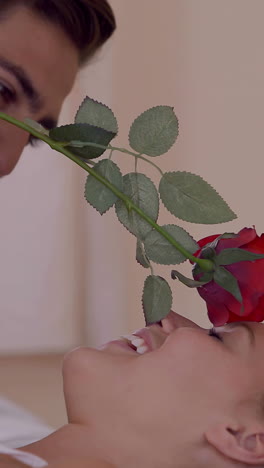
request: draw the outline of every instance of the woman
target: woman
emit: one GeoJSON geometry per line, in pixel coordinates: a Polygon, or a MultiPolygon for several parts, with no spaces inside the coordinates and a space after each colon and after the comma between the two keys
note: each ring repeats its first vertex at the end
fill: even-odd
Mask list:
{"type": "Polygon", "coordinates": [[[108,343],[99,349],[79,348],[66,355],[63,367],[64,391],[69,423],[46,438],[23,448],[26,452],[37,455],[51,464],[61,463],[75,457],[94,457],[118,467],[138,468],[205,467],[226,468],[264,467],[264,376],[263,372],[264,326],[258,323],[240,322],[211,330],[205,330],[172,311],[162,322],[143,329],[130,336],[108,343]],[[139,354],[136,348],[141,348],[139,354]]]}

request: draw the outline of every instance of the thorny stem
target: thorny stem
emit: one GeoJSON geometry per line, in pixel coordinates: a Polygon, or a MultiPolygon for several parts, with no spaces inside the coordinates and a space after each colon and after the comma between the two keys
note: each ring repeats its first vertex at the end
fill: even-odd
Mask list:
{"type": "MultiPolygon", "coordinates": [[[[137,213],[176,248],[180,252],[188,259],[193,262],[198,264],[203,271],[213,271],[213,264],[210,260],[197,258],[190,253],[167,232],[164,230],[136,205],[132,201],[132,200],[119,190],[111,183],[78,157],[76,156],[70,151],[65,148],[65,144],[58,142],[56,142],[47,136],[27,124],[16,119],[1,112],[0,113],[0,119],[8,122],[20,128],[47,143],[51,148],[64,155],[73,161],[87,172],[94,177],[106,187],[110,189],[116,196],[124,202],[128,210],[133,210],[137,213]]],[[[90,146],[99,147],[106,149],[115,150],[135,156],[138,158],[149,161],[142,156],[121,148],[109,146],[107,148],[102,145],[94,144],[91,143],[90,146]]],[[[160,169],[153,162],[152,164],[162,173],[160,169]]]]}

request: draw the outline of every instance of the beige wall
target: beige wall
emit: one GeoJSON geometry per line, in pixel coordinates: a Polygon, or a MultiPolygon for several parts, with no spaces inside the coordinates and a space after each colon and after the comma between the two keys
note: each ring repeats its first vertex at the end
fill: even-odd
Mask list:
{"type": "MultiPolygon", "coordinates": [[[[198,239],[212,233],[234,230],[255,224],[259,233],[263,232],[264,224],[262,218],[262,164],[263,140],[262,135],[264,95],[264,67],[263,56],[264,32],[261,19],[264,12],[263,1],[223,0],[164,0],[136,0],[130,1],[113,0],[112,4],[117,14],[119,29],[115,37],[113,52],[113,88],[111,101],[120,121],[120,145],[125,145],[129,127],[134,117],[147,108],[159,104],[173,105],[180,120],[180,136],[169,157],[158,158],[162,167],[171,170],[188,170],[201,175],[213,185],[231,205],[238,215],[238,221],[218,226],[200,226],[179,222],[198,239]]],[[[134,261],[135,240],[125,231],[119,234],[126,246],[126,259],[125,272],[127,280],[126,295],[126,312],[129,329],[134,330],[142,320],[139,302],[145,273],[134,261]]],[[[174,309],[204,325],[208,324],[204,304],[195,291],[187,289],[175,282],[171,282],[174,293],[174,309]]],[[[178,222],[167,215],[164,210],[160,222],[178,222]]],[[[156,272],[165,273],[169,277],[170,268],[156,268],[156,272]]],[[[191,269],[187,262],[181,269],[190,275],[191,269]]]]}
{"type": "MultiPolygon", "coordinates": [[[[65,106],[63,119],[68,122],[86,93],[112,106],[119,120],[121,134],[115,142],[126,147],[129,125],[138,114],[149,107],[160,104],[173,105],[180,120],[180,136],[169,156],[155,159],[164,169],[192,171],[202,176],[212,184],[230,204],[239,216],[237,221],[220,226],[198,226],[181,223],[197,239],[211,233],[240,229],[255,224],[259,233],[264,230],[262,215],[264,72],[263,52],[264,36],[263,22],[264,4],[262,0],[111,0],[117,16],[118,30],[113,40],[81,75],[73,94],[65,106]]],[[[2,322],[0,333],[0,351],[21,350],[62,350],[82,342],[96,344],[114,336],[131,331],[143,324],[140,299],[145,273],[134,261],[135,239],[116,222],[113,211],[101,217],[83,202],[83,176],[80,170],[43,148],[40,154],[27,153],[14,174],[0,184],[0,206],[2,217],[0,255],[2,267],[0,275],[2,322]]],[[[201,324],[208,324],[204,304],[195,292],[173,282],[174,309],[194,319],[201,324]]],[[[132,163],[123,156],[117,160],[124,160],[123,172],[132,170],[132,163]]],[[[156,268],[156,272],[170,277],[170,267],[156,268]]],[[[178,222],[165,215],[165,209],[160,222],[178,222]]],[[[190,266],[186,263],[180,270],[190,275],[190,266]]],[[[156,173],[151,171],[151,177],[156,178],[156,173]]]]}

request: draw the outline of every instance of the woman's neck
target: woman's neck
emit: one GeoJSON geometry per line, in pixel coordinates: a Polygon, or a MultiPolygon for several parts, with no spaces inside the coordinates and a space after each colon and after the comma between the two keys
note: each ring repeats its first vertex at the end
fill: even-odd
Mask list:
{"type": "MultiPolygon", "coordinates": [[[[80,457],[90,457],[96,459],[102,460],[119,468],[150,468],[173,468],[175,465],[175,452],[169,456],[162,449],[158,444],[148,444],[147,436],[139,438],[124,429],[122,434],[118,429],[112,427],[111,431],[98,428],[75,424],[67,424],[44,439],[20,448],[20,449],[34,454],[44,459],[49,463],[54,463],[62,461],[69,458],[80,457]]],[[[183,468],[188,466],[185,453],[183,464],[176,465],[183,468]]],[[[180,453],[177,457],[177,462],[180,462],[180,453]]]]}
{"type": "MultiPolygon", "coordinates": [[[[89,429],[85,426],[74,424],[67,424],[43,439],[23,447],[20,447],[20,449],[34,454],[44,459],[49,463],[53,463],[64,459],[78,457],[78,456],[91,457],[95,455],[93,449],[90,445],[89,429]]],[[[102,451],[99,457],[99,458],[103,458],[102,451]]]]}

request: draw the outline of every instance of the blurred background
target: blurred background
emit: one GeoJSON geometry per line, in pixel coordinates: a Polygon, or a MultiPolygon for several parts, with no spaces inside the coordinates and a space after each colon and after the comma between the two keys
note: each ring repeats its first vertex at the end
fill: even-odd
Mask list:
{"type": "MultiPolygon", "coordinates": [[[[74,89],[64,106],[61,123],[71,123],[79,106],[86,94],[112,107],[119,121],[119,134],[115,141],[116,146],[128,147],[127,135],[132,121],[143,111],[156,105],[169,105],[174,107],[180,123],[180,136],[169,154],[154,160],[164,170],[186,170],[200,175],[213,185],[238,215],[238,220],[218,226],[203,226],[187,224],[174,219],[162,208],[159,223],[177,223],[189,231],[196,240],[213,233],[235,232],[245,226],[255,225],[259,235],[264,229],[262,211],[263,181],[263,150],[264,68],[263,55],[264,33],[263,25],[264,5],[263,0],[110,0],[116,15],[118,28],[113,39],[80,74],[74,89]]],[[[135,239],[118,223],[113,209],[102,217],[86,203],[83,196],[86,175],[70,161],[41,144],[38,149],[26,149],[23,158],[12,175],[0,182],[1,232],[0,255],[1,326],[0,335],[1,393],[32,410],[55,428],[65,421],[60,368],[63,354],[72,348],[81,345],[98,345],[114,337],[131,332],[144,325],[141,303],[142,288],[147,272],[135,262],[135,239]]],[[[195,290],[190,290],[170,279],[170,269],[156,266],[155,273],[164,275],[171,284],[174,297],[173,309],[203,326],[208,326],[205,306],[195,290]]],[[[133,160],[129,156],[116,154],[114,160],[120,163],[123,174],[133,170],[133,160]]],[[[154,182],[158,174],[143,162],[138,170],[147,171],[154,182]]],[[[191,267],[187,262],[180,268],[183,273],[191,276],[191,267]]]]}

